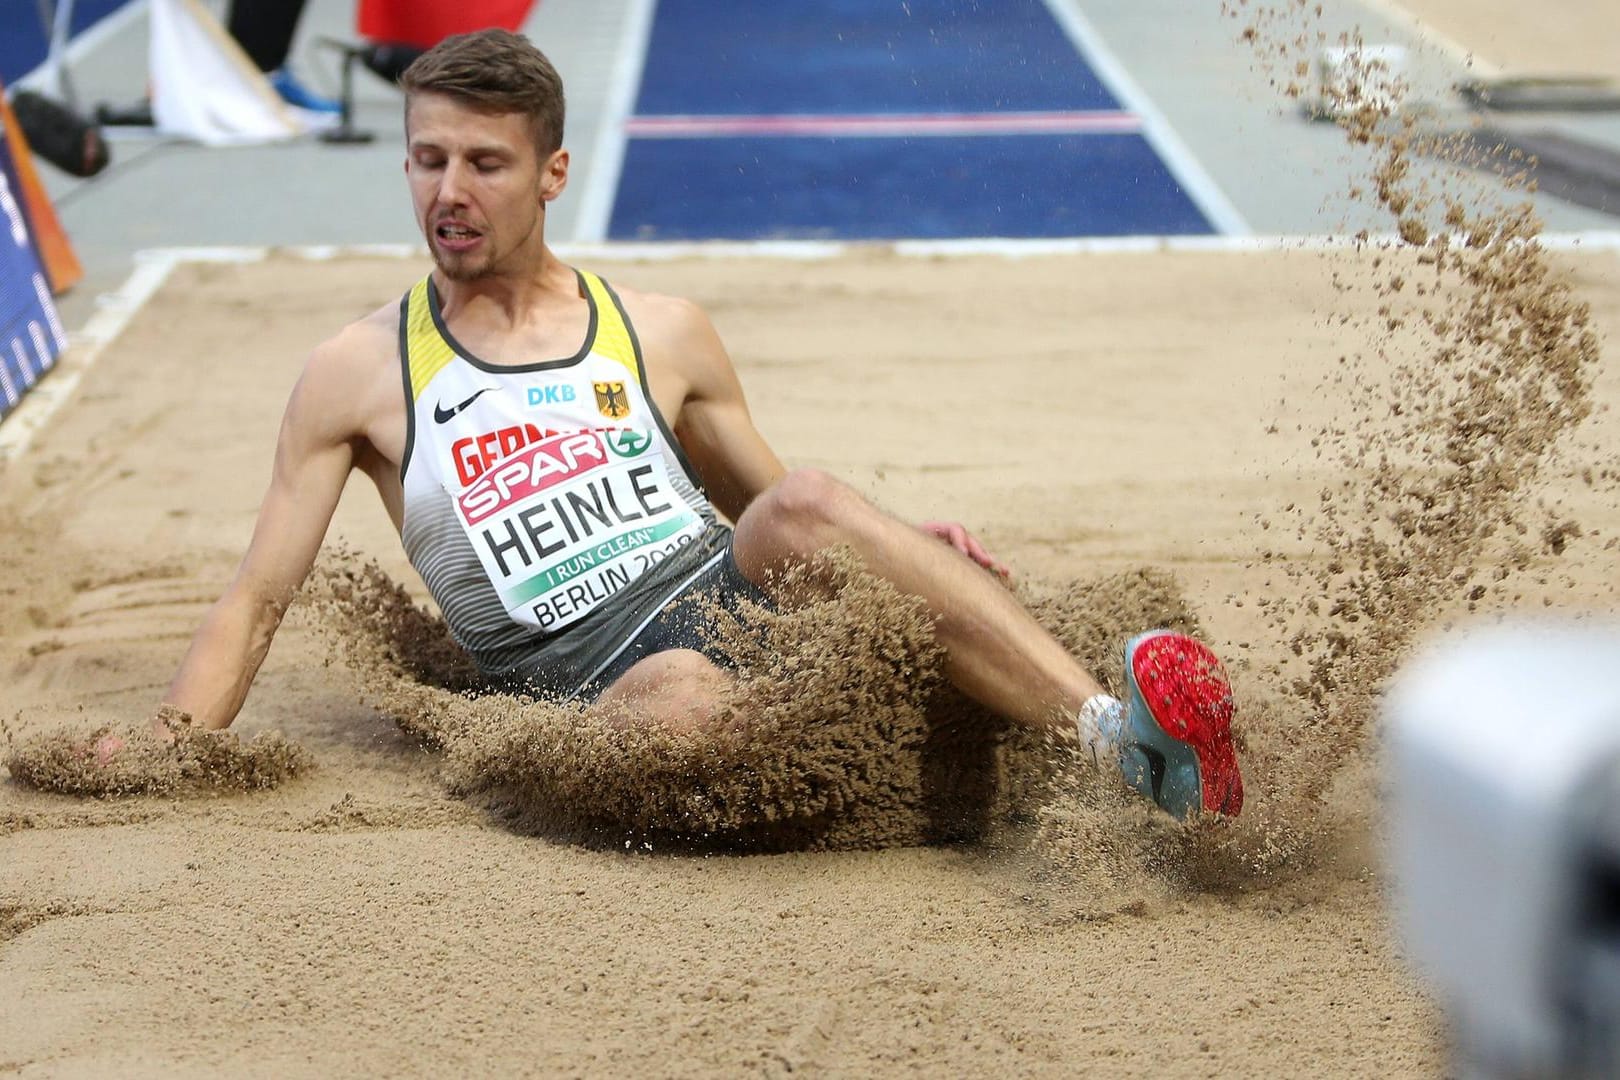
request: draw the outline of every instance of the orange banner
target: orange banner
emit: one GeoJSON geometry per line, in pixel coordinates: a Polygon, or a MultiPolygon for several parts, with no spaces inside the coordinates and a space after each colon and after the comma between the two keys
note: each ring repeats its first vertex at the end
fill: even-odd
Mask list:
{"type": "Polygon", "coordinates": [[[26,139],[4,98],[0,94],[0,122],[20,184],[23,209],[29,225],[34,247],[44,268],[53,293],[59,296],[83,277],[83,270],[34,167],[26,139]]]}

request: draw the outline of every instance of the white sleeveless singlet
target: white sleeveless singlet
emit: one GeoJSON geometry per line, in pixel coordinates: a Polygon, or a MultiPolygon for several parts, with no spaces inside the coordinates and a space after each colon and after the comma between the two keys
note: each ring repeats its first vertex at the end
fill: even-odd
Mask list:
{"type": "MultiPolygon", "coordinates": [[[[407,444],[401,467],[404,502],[402,538],[407,555],[439,605],[454,636],[487,672],[534,666],[537,652],[568,638],[571,627],[612,632],[617,623],[634,623],[636,604],[661,603],[664,580],[685,575],[712,556],[715,514],[651,397],[635,334],[615,293],[596,275],[575,271],[591,314],[583,345],[573,357],[515,366],[487,364],[459,346],[444,324],[431,275],[402,298],[400,344],[408,417],[407,444]]],[[[583,647],[554,649],[564,663],[583,647]]]]}

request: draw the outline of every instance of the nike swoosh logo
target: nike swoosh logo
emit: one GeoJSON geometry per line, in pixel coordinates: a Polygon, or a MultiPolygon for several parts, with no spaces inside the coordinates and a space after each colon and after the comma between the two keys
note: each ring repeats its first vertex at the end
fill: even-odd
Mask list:
{"type": "Polygon", "coordinates": [[[468,407],[483,394],[497,388],[494,387],[486,387],[477,391],[471,396],[457,405],[452,409],[446,411],[440,403],[436,405],[434,413],[435,422],[441,424],[446,423],[468,407]]]}

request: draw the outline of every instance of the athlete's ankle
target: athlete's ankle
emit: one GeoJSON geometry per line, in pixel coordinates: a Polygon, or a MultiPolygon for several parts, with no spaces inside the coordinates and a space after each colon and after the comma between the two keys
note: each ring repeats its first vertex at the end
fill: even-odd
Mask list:
{"type": "Polygon", "coordinates": [[[1118,699],[1103,692],[1092,696],[1083,703],[1076,716],[1076,725],[1083,751],[1089,754],[1094,766],[1118,769],[1120,744],[1126,718],[1125,705],[1118,699]]]}

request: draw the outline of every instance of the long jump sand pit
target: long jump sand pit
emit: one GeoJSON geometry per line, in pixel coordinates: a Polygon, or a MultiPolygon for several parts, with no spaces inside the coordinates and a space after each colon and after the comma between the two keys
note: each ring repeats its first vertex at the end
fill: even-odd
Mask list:
{"type": "MultiPolygon", "coordinates": [[[[746,735],[699,770],[683,748],[604,739],[588,718],[423,685],[456,670],[421,647],[433,627],[362,571],[364,555],[423,600],[378,500],[358,479],[339,510],[324,585],[290,615],[236,727],[242,738],[281,731],[312,765],[263,790],[201,760],[146,794],[91,799],[0,779],[0,1070],[27,1075],[321,1075],[333,1073],[816,1074],[1434,1075],[1445,1064],[1441,1019],[1397,959],[1379,871],[1376,750],[1365,689],[1427,626],[1502,610],[1612,608],[1616,378],[1587,359],[1579,385],[1532,376],[1549,409],[1513,412],[1482,383],[1475,440],[1551,422],[1574,397],[1597,408],[1553,451],[1519,438],[1521,488],[1450,505],[1503,526],[1427,548],[1438,527],[1401,531],[1401,494],[1442,474],[1434,427],[1402,427],[1449,391],[1412,373],[1438,370],[1435,330],[1403,305],[1463,310],[1454,291],[1430,292],[1414,254],[1365,250],[913,258],[874,250],[818,261],[716,258],[592,265],[618,284],[691,296],[709,310],[732,350],[759,425],[788,463],[826,468],[901,516],[963,519],[1011,566],[1042,619],[1115,678],[1122,636],[1141,620],[1198,624],[1230,660],[1240,702],[1250,804],[1237,825],[1174,829],[1064,764],[1067,749],[1005,737],[960,703],[904,685],[928,682],[928,636],[903,602],[865,588],[781,631],[816,662],[760,675],[765,737],[815,743],[820,775],[792,787],[793,748],[748,749],[746,735]],[[1358,549],[1378,574],[1406,564],[1422,585],[1381,608],[1343,554],[1358,549]],[[778,818],[750,831],[750,796],[778,818]],[[591,800],[637,819],[617,832],[591,800]],[[880,649],[860,645],[863,624],[884,630],[880,649]],[[1383,548],[1345,546],[1363,525],[1383,548]]],[[[0,589],[2,707],[14,772],[63,724],[77,733],[150,717],[191,633],[246,545],[285,397],[309,348],[345,322],[397,298],[426,267],[408,260],[270,258],[262,263],[179,266],[28,453],[0,474],[6,575],[0,589]]],[[[1553,256],[1600,329],[1620,324],[1620,258],[1553,256]]],[[[257,780],[276,780],[291,751],[275,750],[257,780]]]]}

